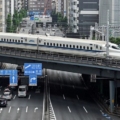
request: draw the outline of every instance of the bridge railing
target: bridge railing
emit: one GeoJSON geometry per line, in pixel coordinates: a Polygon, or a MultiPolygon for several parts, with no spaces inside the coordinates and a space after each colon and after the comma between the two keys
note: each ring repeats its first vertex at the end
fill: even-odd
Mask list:
{"type": "Polygon", "coordinates": [[[81,56],[66,54],[62,54],[52,53],[48,52],[46,53],[42,51],[24,51],[21,49],[16,49],[10,48],[0,47],[0,54],[3,55],[10,55],[12,58],[12,56],[17,57],[24,57],[32,59],[32,58],[37,60],[37,59],[41,60],[39,59],[43,60],[41,59],[46,60],[50,60],[55,61],[68,62],[78,64],[87,64],[91,65],[104,66],[116,68],[120,68],[120,60],[118,59],[107,59],[103,57],[102,58],[95,56],[87,56],[81,55],[81,56]]]}

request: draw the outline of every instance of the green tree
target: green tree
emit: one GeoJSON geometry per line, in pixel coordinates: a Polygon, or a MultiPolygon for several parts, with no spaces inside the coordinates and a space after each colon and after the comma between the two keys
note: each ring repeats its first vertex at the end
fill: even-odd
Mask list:
{"type": "Polygon", "coordinates": [[[11,14],[8,14],[6,21],[7,26],[6,29],[7,32],[10,32],[12,21],[11,14]]]}

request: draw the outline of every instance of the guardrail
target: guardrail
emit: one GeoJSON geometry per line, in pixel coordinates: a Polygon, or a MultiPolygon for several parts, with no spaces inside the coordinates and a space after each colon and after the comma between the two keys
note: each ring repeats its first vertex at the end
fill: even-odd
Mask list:
{"type": "Polygon", "coordinates": [[[10,55],[12,57],[21,57],[25,58],[24,57],[32,59],[37,59],[35,60],[39,59],[40,61],[40,59],[53,61],[66,62],[81,64],[95,65],[100,66],[107,67],[116,68],[120,68],[120,60],[118,59],[110,59],[102,58],[95,56],[82,56],[84,55],[79,56],[75,55],[65,54],[49,53],[51,52],[46,53],[42,51],[24,51],[21,49],[16,49],[10,48],[0,47],[0,55],[6,55],[4,56],[10,55]]]}

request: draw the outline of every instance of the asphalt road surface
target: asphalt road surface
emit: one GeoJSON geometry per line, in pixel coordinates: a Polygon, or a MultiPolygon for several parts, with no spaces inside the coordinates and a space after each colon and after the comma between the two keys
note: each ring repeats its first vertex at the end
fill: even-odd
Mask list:
{"type": "Polygon", "coordinates": [[[88,90],[83,87],[84,88],[75,88],[75,86],[69,87],[65,87],[58,85],[59,86],[51,84],[50,87],[50,96],[52,104],[55,114],[57,120],[107,120],[109,118],[112,118],[108,120],[119,120],[120,118],[114,117],[105,117],[105,114],[103,115],[100,108],[90,96],[89,97],[88,90]]]}
{"type": "MultiPolygon", "coordinates": [[[[17,94],[17,90],[13,92],[13,97],[11,101],[8,101],[8,103],[7,107],[1,107],[0,106],[0,120],[42,120],[43,104],[43,88],[40,88],[40,93],[37,93],[36,88],[35,89],[33,88],[34,89],[30,88],[32,89],[30,90],[28,95],[27,98],[18,98],[17,94]],[[2,108],[2,111],[1,109],[2,108]]],[[[3,86],[1,90],[0,89],[0,94],[2,94],[4,89],[3,86]]]]}

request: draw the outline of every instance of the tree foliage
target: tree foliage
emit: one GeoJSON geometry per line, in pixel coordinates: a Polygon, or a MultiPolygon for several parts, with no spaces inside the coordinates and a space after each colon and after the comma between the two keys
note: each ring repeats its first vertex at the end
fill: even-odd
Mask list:
{"type": "Polygon", "coordinates": [[[15,10],[14,14],[13,15],[12,17],[11,14],[8,14],[8,16],[6,20],[7,27],[6,28],[6,32],[16,32],[16,30],[22,20],[23,17],[24,19],[27,15],[27,10],[23,9],[22,8],[19,12],[15,10]]]}
{"type": "Polygon", "coordinates": [[[116,43],[114,44],[120,45],[120,38],[117,38],[111,37],[110,40],[111,43],[116,43]]]}

